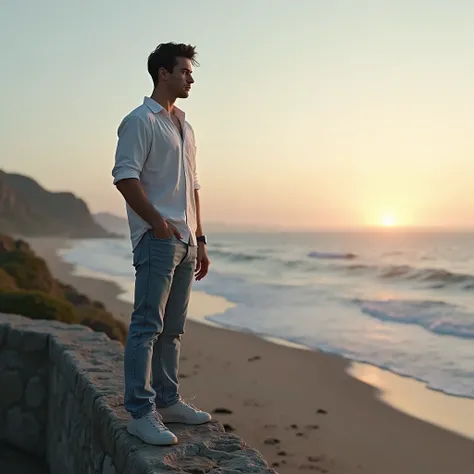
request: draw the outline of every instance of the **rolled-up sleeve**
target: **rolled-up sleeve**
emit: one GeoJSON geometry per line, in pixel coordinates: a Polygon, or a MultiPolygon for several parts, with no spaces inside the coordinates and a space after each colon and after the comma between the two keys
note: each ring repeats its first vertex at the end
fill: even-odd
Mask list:
{"type": "Polygon", "coordinates": [[[118,129],[118,140],[115,157],[115,164],[112,171],[113,181],[114,184],[124,179],[134,178],[139,179],[151,146],[151,131],[149,125],[141,117],[133,116],[128,116],[123,120],[118,129]]]}
{"type": "Polygon", "coordinates": [[[198,190],[201,188],[198,177],[197,166],[197,149],[194,130],[191,125],[187,122],[187,125],[192,135],[192,144],[193,154],[192,152],[194,169],[193,178],[193,186],[194,190],[198,190]]]}

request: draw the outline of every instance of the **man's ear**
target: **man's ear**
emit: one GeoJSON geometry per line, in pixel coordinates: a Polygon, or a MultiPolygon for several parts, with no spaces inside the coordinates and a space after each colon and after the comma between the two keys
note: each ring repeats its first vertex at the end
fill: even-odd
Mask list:
{"type": "Polygon", "coordinates": [[[167,80],[170,74],[168,70],[166,68],[162,67],[160,67],[158,71],[159,80],[167,80]]]}

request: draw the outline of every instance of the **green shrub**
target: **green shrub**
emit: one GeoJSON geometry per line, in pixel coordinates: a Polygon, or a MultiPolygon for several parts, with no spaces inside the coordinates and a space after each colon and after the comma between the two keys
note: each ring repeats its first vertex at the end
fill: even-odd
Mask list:
{"type": "Polygon", "coordinates": [[[116,320],[101,302],[93,301],[85,295],[77,291],[73,286],[65,284],[55,279],[50,272],[46,262],[41,258],[37,257],[26,243],[0,234],[0,312],[21,315],[34,319],[56,320],[68,323],[80,323],[96,331],[103,332],[113,339],[124,343],[126,339],[128,328],[126,324],[121,321],[116,320]]]}
{"type": "Polygon", "coordinates": [[[34,319],[56,320],[71,324],[79,323],[80,319],[76,313],[74,308],[70,303],[38,291],[0,291],[0,312],[21,315],[34,319]]]}
{"type": "Polygon", "coordinates": [[[16,289],[17,289],[16,283],[14,279],[6,272],[1,268],[0,269],[0,291],[12,291],[16,289]]]}
{"type": "Polygon", "coordinates": [[[103,332],[108,335],[109,338],[120,341],[123,345],[125,341],[127,332],[126,327],[124,333],[124,325],[121,325],[118,320],[116,320],[112,314],[106,311],[90,306],[82,307],[75,308],[80,318],[80,324],[82,324],[89,327],[95,331],[103,332]]]}
{"type": "Polygon", "coordinates": [[[113,340],[117,340],[123,343],[121,334],[117,327],[115,327],[104,321],[98,320],[85,319],[80,321],[80,324],[88,327],[92,329],[97,332],[102,332],[106,334],[109,338],[113,340]]]}
{"type": "Polygon", "coordinates": [[[14,279],[18,288],[26,290],[36,290],[48,293],[54,289],[55,283],[44,260],[35,256],[31,253],[17,250],[11,251],[0,254],[0,267],[14,279]]]}

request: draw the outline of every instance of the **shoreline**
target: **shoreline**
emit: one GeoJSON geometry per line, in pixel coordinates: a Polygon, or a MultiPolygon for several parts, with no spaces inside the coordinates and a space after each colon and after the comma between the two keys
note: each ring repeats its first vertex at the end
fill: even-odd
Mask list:
{"type": "Polygon", "coordinates": [[[403,413],[441,428],[474,441],[474,399],[467,397],[456,396],[429,388],[424,382],[364,363],[353,362],[347,370],[349,375],[377,389],[375,396],[383,403],[403,413]]]}
{"type": "MultiPolygon", "coordinates": [[[[221,327],[203,318],[224,311],[233,305],[224,299],[193,291],[188,323],[183,343],[181,386],[185,397],[195,393],[197,405],[212,412],[216,408],[228,408],[233,413],[213,415],[220,421],[232,425],[240,436],[261,453],[282,474],[294,474],[300,469],[311,469],[317,472],[345,473],[360,472],[371,474],[404,472],[416,474],[452,472],[458,474],[471,472],[474,461],[474,445],[471,440],[415,418],[411,415],[436,423],[429,414],[447,410],[445,425],[453,416],[472,421],[474,411],[466,413],[474,404],[463,405],[461,397],[452,397],[451,405],[445,400],[448,395],[430,390],[423,384],[365,364],[353,363],[337,355],[323,353],[282,341],[221,327]],[[435,404],[428,391],[438,397],[435,404]]],[[[62,259],[58,252],[71,243],[63,239],[36,239],[27,239],[36,253],[46,260],[55,277],[73,285],[80,291],[103,302],[116,317],[126,318],[132,305],[123,298],[124,293],[117,283],[98,278],[87,271],[76,272],[76,267],[62,259]]],[[[474,436],[467,427],[466,435],[474,436]]]]}
{"type": "MultiPolygon", "coordinates": [[[[348,375],[374,388],[374,397],[393,408],[411,416],[470,439],[474,441],[474,424],[468,421],[474,419],[474,397],[455,395],[431,388],[424,381],[364,362],[348,359],[338,354],[327,352],[325,353],[339,358],[347,364],[345,370],[348,375]]],[[[232,327],[219,324],[208,318],[214,315],[221,314],[237,305],[221,297],[194,290],[192,296],[188,318],[197,323],[229,331],[248,333],[263,340],[282,346],[319,353],[324,352],[319,349],[313,348],[272,336],[250,332],[241,331],[232,327]]],[[[117,286],[117,298],[130,305],[133,298],[133,288],[126,289],[121,287],[112,277],[70,263],[72,273],[76,276],[107,281],[117,286]]],[[[68,243],[64,248],[70,247],[68,243]]]]}

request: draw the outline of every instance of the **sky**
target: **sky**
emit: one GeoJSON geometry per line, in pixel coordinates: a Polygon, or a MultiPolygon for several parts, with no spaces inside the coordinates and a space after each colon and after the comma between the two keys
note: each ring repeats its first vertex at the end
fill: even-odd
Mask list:
{"type": "Polygon", "coordinates": [[[112,184],[112,171],[119,121],[153,92],[146,65],[148,54],[161,42],[174,41],[196,44],[200,66],[195,71],[195,83],[189,99],[179,101],[196,133],[203,221],[294,229],[359,227],[379,225],[446,227],[474,227],[474,27],[474,2],[457,0],[182,0],[178,2],[150,0],[41,0],[3,0],[1,8],[0,169],[29,175],[51,191],[71,191],[85,200],[92,212],[106,211],[125,216],[124,200],[112,184]]]}

